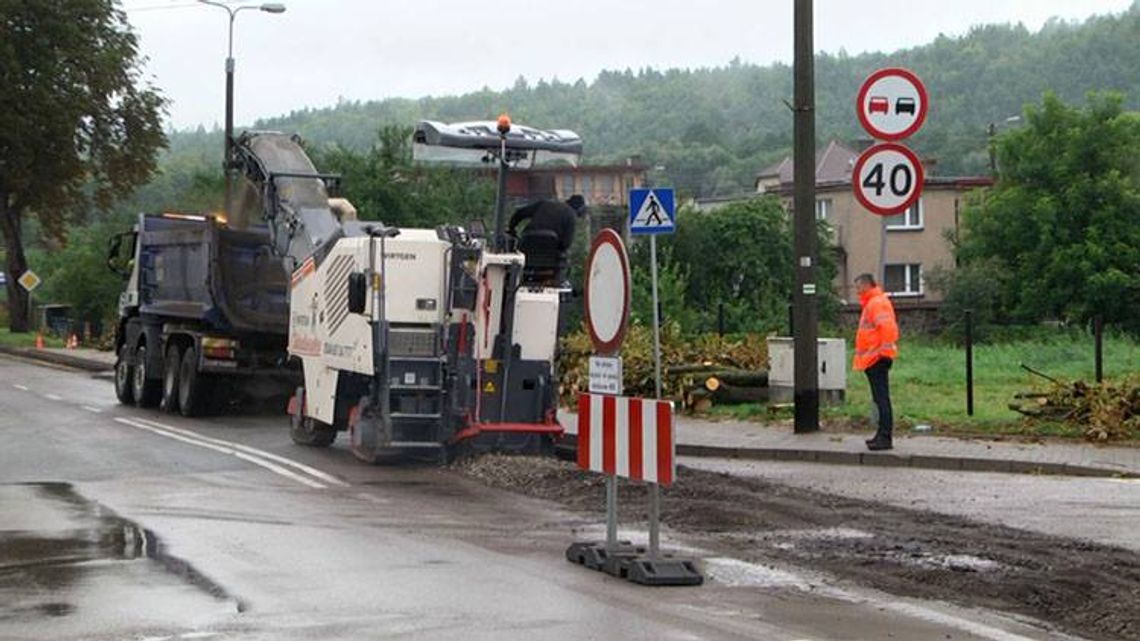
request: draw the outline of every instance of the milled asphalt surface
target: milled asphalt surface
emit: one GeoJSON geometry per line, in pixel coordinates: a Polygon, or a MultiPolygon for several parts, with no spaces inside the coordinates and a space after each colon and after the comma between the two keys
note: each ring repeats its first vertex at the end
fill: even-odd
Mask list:
{"type": "Polygon", "coordinates": [[[834,495],[950,515],[1058,536],[1095,542],[1140,551],[1140,479],[1077,478],[1041,475],[1018,475],[870,467],[855,469],[849,467],[788,462],[769,462],[683,457],[680,463],[693,468],[759,479],[834,495]]]}
{"type": "MultiPolygon", "coordinates": [[[[456,639],[938,639],[1011,641],[1071,638],[997,613],[956,608],[834,584],[825,590],[769,580],[775,569],[718,559],[721,571],[700,589],[643,589],[566,563],[561,552],[577,536],[597,531],[598,523],[549,503],[483,487],[453,470],[414,466],[378,467],[359,465],[341,445],[319,451],[290,445],[281,416],[246,416],[192,420],[116,405],[108,378],[0,358],[0,513],[8,516],[0,521],[0,639],[216,638],[221,639],[357,639],[361,638],[456,639]],[[328,478],[277,465],[290,474],[271,471],[261,451],[311,465],[328,478]]],[[[672,545],[685,544],[666,531],[672,545]]]]}

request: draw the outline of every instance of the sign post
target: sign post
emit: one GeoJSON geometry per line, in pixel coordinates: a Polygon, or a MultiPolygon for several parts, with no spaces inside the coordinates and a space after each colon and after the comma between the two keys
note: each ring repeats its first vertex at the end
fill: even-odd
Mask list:
{"type": "Polygon", "coordinates": [[[33,292],[42,282],[41,278],[30,269],[28,269],[21,274],[17,280],[18,284],[28,293],[28,315],[29,329],[34,331],[36,329],[34,305],[33,302],[33,292]]]}
{"type": "MultiPolygon", "coordinates": [[[[630,310],[629,262],[620,235],[606,228],[595,237],[586,264],[585,305],[586,326],[596,353],[590,360],[590,394],[579,394],[577,458],[579,468],[606,474],[607,530],[605,546],[590,542],[574,542],[565,550],[569,561],[644,585],[701,585],[704,579],[692,561],[660,554],[660,484],[671,484],[675,471],[675,441],[672,403],[660,400],[661,393],[659,320],[657,310],[655,234],[651,239],[655,344],[656,400],[621,397],[621,359],[616,357],[625,333],[630,310]],[[617,476],[650,483],[649,554],[645,548],[617,539],[617,476]]],[[[636,190],[631,195],[631,232],[636,233],[667,233],[673,231],[675,211],[672,190],[636,190]]]]}
{"type": "MultiPolygon", "coordinates": [[[[662,374],[660,340],[660,310],[659,303],[656,236],[661,233],[674,233],[676,216],[674,191],[670,188],[634,189],[630,191],[630,234],[646,234],[650,236],[651,282],[654,336],[655,388],[657,400],[662,399],[662,374]]],[[[659,528],[660,498],[659,485],[653,484],[650,489],[650,557],[656,559],[659,552],[659,528]]]]}

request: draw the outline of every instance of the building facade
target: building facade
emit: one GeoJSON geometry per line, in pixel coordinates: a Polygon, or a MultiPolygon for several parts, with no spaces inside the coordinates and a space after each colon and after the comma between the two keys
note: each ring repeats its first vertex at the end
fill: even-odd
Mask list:
{"type": "Polygon", "coordinates": [[[628,205],[628,194],[630,189],[645,187],[647,167],[630,159],[626,164],[540,167],[514,171],[508,175],[508,194],[513,198],[528,200],[544,198],[564,200],[575,194],[581,194],[590,207],[624,207],[628,205]]]}

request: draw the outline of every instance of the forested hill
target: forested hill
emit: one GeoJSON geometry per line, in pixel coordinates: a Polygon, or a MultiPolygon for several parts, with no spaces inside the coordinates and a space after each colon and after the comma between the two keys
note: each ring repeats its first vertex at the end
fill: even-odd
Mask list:
{"type": "MultiPolygon", "coordinates": [[[[460,96],[342,103],[333,108],[304,110],[257,123],[257,127],[296,131],[315,144],[334,143],[359,148],[373,143],[377,127],[388,124],[411,125],[421,117],[447,121],[490,118],[506,109],[517,121],[541,127],[571,128],[582,134],[591,161],[619,160],[638,154],[650,165],[664,168],[656,178],[694,195],[732,194],[749,189],[758,169],[790,152],[793,116],[783,101],[792,97],[792,68],[782,64],[759,66],[734,60],[721,69],[604,71],[593,83],[519,80],[507,91],[484,90],[460,96]]],[[[1015,125],[1006,121],[1050,89],[1066,102],[1080,103],[1090,90],[1112,90],[1124,93],[1128,109],[1140,105],[1140,0],[1122,14],[1094,17],[1082,23],[1051,22],[1034,34],[1021,26],[981,26],[960,37],[941,37],[924,46],[892,53],[821,55],[816,62],[817,130],[821,143],[832,137],[851,139],[863,137],[852,107],[859,82],[877,67],[898,65],[913,69],[928,85],[932,107],[926,126],[911,142],[921,154],[938,158],[937,175],[987,172],[987,128],[992,121],[1001,128],[1015,125]]],[[[179,134],[175,147],[187,143],[203,134],[179,134]]]]}

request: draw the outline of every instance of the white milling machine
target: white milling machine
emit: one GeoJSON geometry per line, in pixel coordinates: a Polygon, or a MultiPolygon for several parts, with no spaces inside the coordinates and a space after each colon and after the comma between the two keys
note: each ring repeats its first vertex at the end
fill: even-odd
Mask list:
{"type": "Polygon", "coordinates": [[[574,132],[537,130],[514,125],[503,116],[499,121],[447,125],[424,121],[415,128],[416,159],[496,163],[499,172],[495,238],[482,239],[455,225],[436,229],[400,229],[339,217],[329,208],[324,176],[319,176],[295,139],[273,133],[247,134],[238,148],[248,152],[236,162],[264,188],[263,202],[277,202],[279,207],[264,210],[275,248],[292,271],[288,353],[300,360],[304,380],[289,403],[292,439],[300,444],[324,446],[333,442],[339,430],[348,430],[354,455],[369,462],[407,454],[444,459],[452,447],[465,442],[476,448],[522,451],[547,450],[563,432],[556,418],[558,402],[557,350],[561,289],[547,278],[536,278],[527,268],[525,254],[509,249],[504,230],[506,174],[511,167],[556,159],[577,162],[582,142],[574,132]]]}

